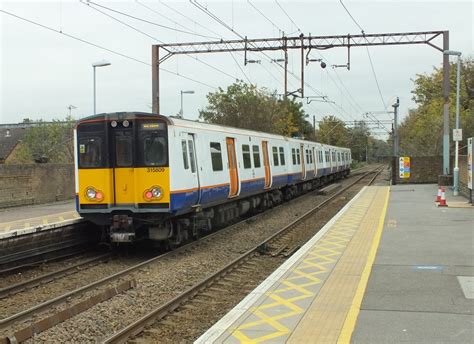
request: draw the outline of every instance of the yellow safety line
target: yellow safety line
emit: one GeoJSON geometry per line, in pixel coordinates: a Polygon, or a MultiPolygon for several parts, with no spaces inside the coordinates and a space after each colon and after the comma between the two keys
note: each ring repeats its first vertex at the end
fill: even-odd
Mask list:
{"type": "Polygon", "coordinates": [[[350,342],[360,310],[361,303],[365,292],[379,245],[381,237],[390,194],[387,189],[384,206],[380,217],[376,233],[374,237],[364,269],[357,289],[349,311],[345,321],[338,339],[338,344],[348,344],[350,342]]]}

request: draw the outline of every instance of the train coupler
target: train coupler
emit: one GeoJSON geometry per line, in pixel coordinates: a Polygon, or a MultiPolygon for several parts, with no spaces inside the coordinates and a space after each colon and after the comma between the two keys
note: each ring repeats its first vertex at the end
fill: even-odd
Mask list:
{"type": "Polygon", "coordinates": [[[112,224],[110,227],[110,231],[109,233],[111,242],[133,242],[135,239],[135,233],[133,229],[133,218],[126,215],[114,215],[112,219],[112,224]]]}

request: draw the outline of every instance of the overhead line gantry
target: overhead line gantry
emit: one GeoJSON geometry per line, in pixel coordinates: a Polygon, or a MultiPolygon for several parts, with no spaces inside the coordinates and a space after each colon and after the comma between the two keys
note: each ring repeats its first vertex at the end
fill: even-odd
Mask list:
{"type": "MultiPolygon", "coordinates": [[[[283,51],[285,56],[284,61],[284,94],[288,96],[288,50],[300,49],[301,53],[301,88],[297,91],[304,98],[304,70],[306,61],[311,49],[324,50],[343,47],[347,48],[347,62],[346,66],[350,71],[350,48],[358,47],[404,45],[425,44],[441,52],[449,49],[449,31],[422,31],[418,32],[384,33],[360,34],[352,35],[306,36],[302,34],[298,36],[273,38],[226,40],[162,44],[152,46],[152,91],[153,111],[159,113],[160,98],[159,94],[160,86],[159,82],[160,64],[175,55],[233,52],[244,51],[244,65],[247,61],[247,52],[283,51]],[[442,36],[442,45],[436,44],[435,39],[442,36]]],[[[443,138],[443,174],[449,174],[449,56],[443,54],[443,95],[444,99],[443,120],[444,125],[443,138]]]]}

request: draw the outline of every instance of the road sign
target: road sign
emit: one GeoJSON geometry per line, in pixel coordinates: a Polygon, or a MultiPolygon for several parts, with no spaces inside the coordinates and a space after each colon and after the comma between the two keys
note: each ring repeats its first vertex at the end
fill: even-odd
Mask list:
{"type": "Polygon", "coordinates": [[[468,138],[468,155],[467,159],[468,179],[468,187],[471,191],[473,188],[473,167],[474,160],[473,162],[474,156],[474,138],[472,138],[474,137],[468,138]]]}
{"type": "Polygon", "coordinates": [[[453,141],[462,141],[462,129],[453,129],[453,141]]]}
{"type": "Polygon", "coordinates": [[[411,174],[410,168],[411,170],[410,161],[410,157],[400,157],[399,160],[399,177],[402,179],[406,179],[410,178],[410,172],[411,174]]]}

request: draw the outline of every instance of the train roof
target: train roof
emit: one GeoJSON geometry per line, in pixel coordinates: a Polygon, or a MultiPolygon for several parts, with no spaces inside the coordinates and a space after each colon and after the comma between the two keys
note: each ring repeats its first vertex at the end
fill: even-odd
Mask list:
{"type": "Polygon", "coordinates": [[[183,127],[206,130],[212,130],[222,132],[228,132],[230,128],[234,133],[247,136],[253,136],[257,135],[271,139],[277,139],[302,143],[308,143],[310,142],[319,144],[325,147],[334,148],[339,148],[350,149],[346,147],[339,147],[322,143],[294,138],[290,138],[285,136],[263,132],[251,130],[232,127],[218,124],[214,124],[192,120],[178,118],[176,117],[167,117],[167,116],[150,113],[138,112],[115,112],[113,113],[103,113],[86,117],[77,121],[76,126],[82,123],[89,122],[107,121],[140,118],[146,119],[147,118],[158,118],[166,121],[168,125],[172,126],[183,127]]]}

